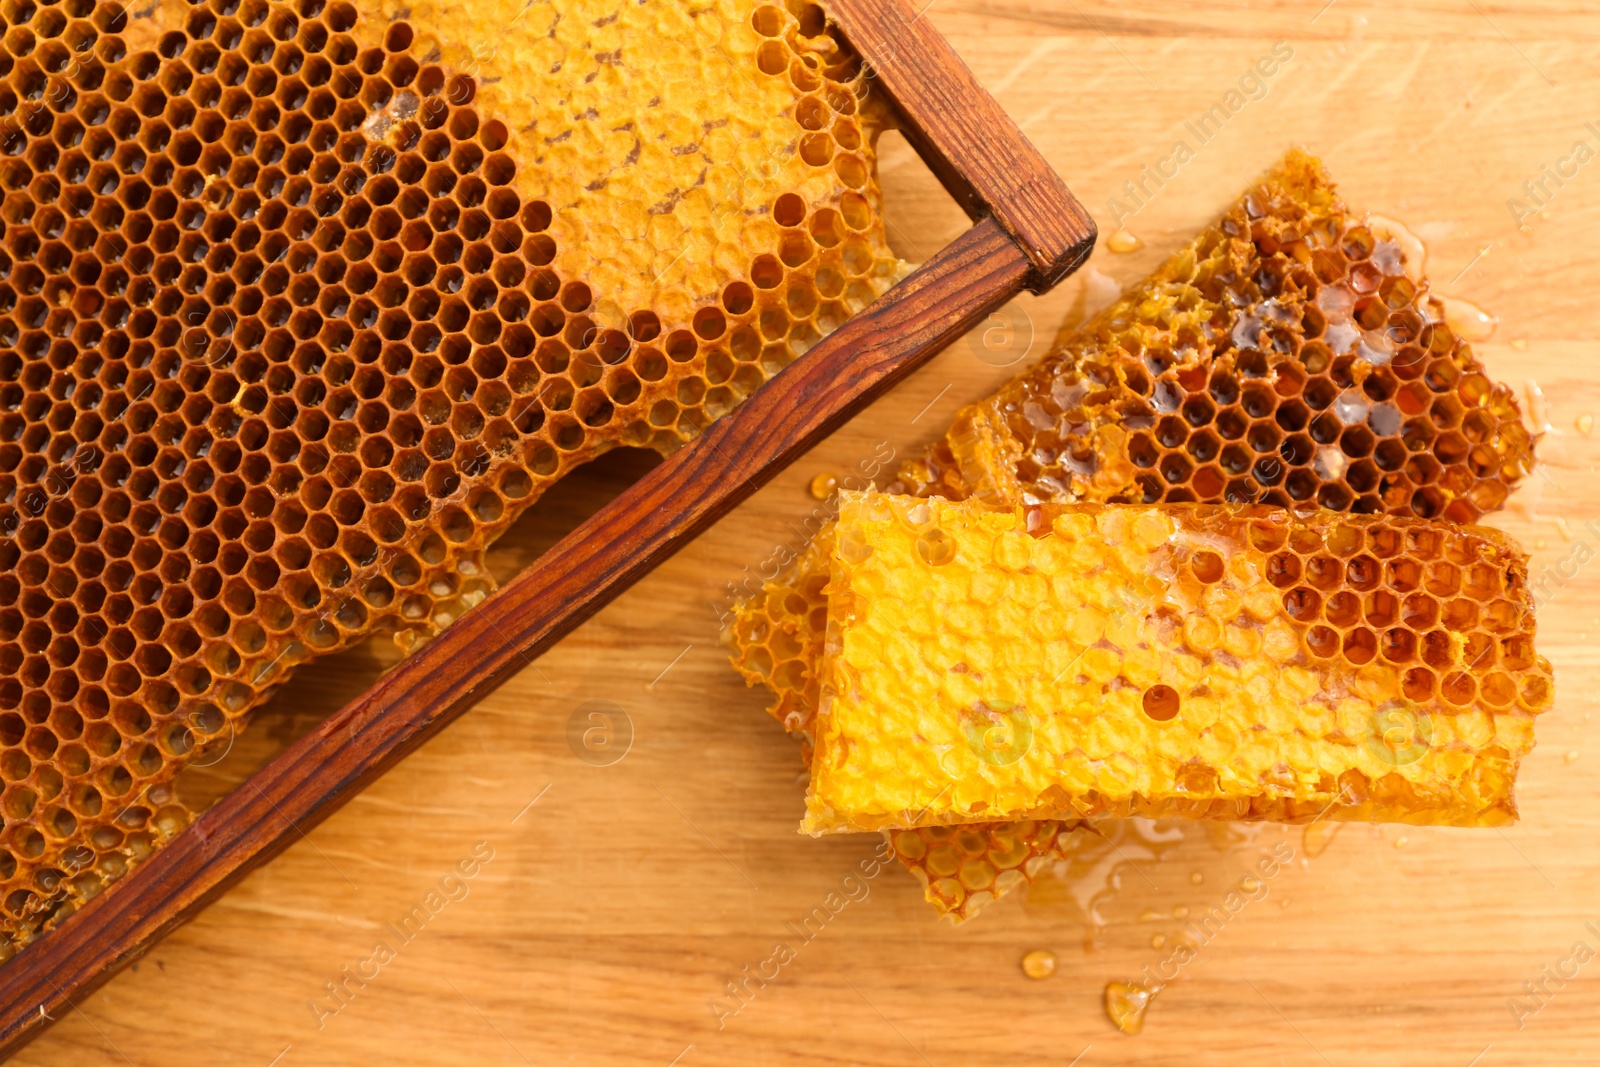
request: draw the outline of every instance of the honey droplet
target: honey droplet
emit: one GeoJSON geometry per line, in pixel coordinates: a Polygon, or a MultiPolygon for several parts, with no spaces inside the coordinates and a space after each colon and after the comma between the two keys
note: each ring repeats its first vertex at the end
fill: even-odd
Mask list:
{"type": "Polygon", "coordinates": [[[1110,252],[1121,254],[1132,253],[1143,247],[1143,242],[1135,235],[1125,228],[1114,231],[1107,237],[1106,246],[1110,252]]]}
{"type": "Polygon", "coordinates": [[[1180,905],[1173,908],[1173,917],[1178,920],[1185,919],[1190,913],[1190,909],[1186,906],[1180,905]]]}
{"type": "Polygon", "coordinates": [[[1082,314],[1086,318],[1091,318],[1099,312],[1113,303],[1121,296],[1122,287],[1116,280],[1098,270],[1091,264],[1080,272],[1084,280],[1084,293],[1082,314]]]}
{"type": "Polygon", "coordinates": [[[1055,973],[1057,966],[1057,959],[1053,952],[1041,949],[1027,952],[1021,959],[1021,968],[1027,977],[1037,980],[1041,980],[1049,977],[1055,973]]]}
{"type": "Polygon", "coordinates": [[[1458,337],[1470,343],[1487,340],[1493,333],[1498,323],[1497,318],[1471,302],[1462,299],[1439,297],[1445,307],[1445,316],[1447,324],[1458,337]]]}
{"type": "Polygon", "coordinates": [[[1306,825],[1303,831],[1303,846],[1307,855],[1311,857],[1319,856],[1326,850],[1343,827],[1343,823],[1318,821],[1306,825]]]}
{"type": "Polygon", "coordinates": [[[1575,424],[1577,429],[1586,436],[1591,435],[1594,427],[1594,419],[1592,415],[1587,413],[1578,416],[1575,424]]]}
{"type": "Polygon", "coordinates": [[[1528,346],[1527,340],[1518,338],[1520,339],[1515,339],[1510,342],[1513,349],[1520,351],[1525,351],[1528,346]]]}
{"type": "Polygon", "coordinates": [[[1393,845],[1394,849],[1402,849],[1406,847],[1409,841],[1408,837],[1405,835],[1401,835],[1394,840],[1393,845]]]}
{"type": "Polygon", "coordinates": [[[1202,872],[1196,871],[1191,874],[1191,883],[1198,885],[1204,882],[1204,876],[1202,872]]]}
{"type": "Polygon", "coordinates": [[[1143,1026],[1145,1013],[1152,999],[1162,987],[1158,986],[1151,988],[1139,983],[1109,982],[1105,988],[1105,1009],[1108,1019],[1123,1032],[1132,1035],[1140,1033],[1143,1026]]]}
{"type": "Polygon", "coordinates": [[[1161,949],[1165,944],[1167,939],[1164,934],[1157,933],[1151,937],[1150,944],[1153,949],[1161,949]]]}
{"type": "Polygon", "coordinates": [[[816,475],[809,484],[810,495],[817,500],[827,500],[837,488],[839,483],[837,476],[829,472],[823,472],[816,475]]]}
{"type": "Polygon", "coordinates": [[[1567,763],[1571,763],[1576,762],[1580,754],[1578,750],[1571,750],[1566,753],[1564,758],[1567,763]]]}

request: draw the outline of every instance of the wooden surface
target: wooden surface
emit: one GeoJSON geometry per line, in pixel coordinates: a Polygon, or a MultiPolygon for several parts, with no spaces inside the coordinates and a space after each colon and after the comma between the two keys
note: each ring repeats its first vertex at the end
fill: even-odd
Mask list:
{"type": "MultiPolygon", "coordinates": [[[[1132,256],[1097,250],[1090,265],[1046,299],[1024,298],[892,392],[340,812],[66,1016],[14,1062],[32,1064],[682,1064],[1099,1064],[1394,1064],[1447,1067],[1588,1063],[1600,1058],[1600,962],[1590,961],[1561,987],[1543,978],[1600,928],[1600,739],[1590,718],[1600,686],[1599,442],[1575,428],[1580,415],[1600,416],[1596,246],[1600,243],[1600,159],[1583,165],[1519,233],[1506,203],[1600,124],[1600,19],[1563,6],[1331,4],[1233,6],[941,0],[926,12],[1109,232],[1108,198],[1158,160],[1280,39],[1296,54],[1126,225],[1146,243],[1132,256]],[[709,1006],[746,965],[759,966],[871,851],[870,841],[796,836],[802,790],[794,748],[727,666],[715,638],[728,586],[798,539],[811,476],[910,453],[1013,371],[995,364],[1047,339],[1108,284],[1138,277],[1203,223],[1292,140],[1321,152],[1353,201],[1422,229],[1438,287],[1496,311],[1503,322],[1481,352],[1497,377],[1543,386],[1552,430],[1540,451],[1544,466],[1495,522],[1525,542],[1544,590],[1539,647],[1556,664],[1558,695],[1519,783],[1524,822],[1507,832],[1347,827],[1312,859],[1300,834],[1270,828],[1228,843],[1191,826],[1158,862],[1131,848],[1123,866],[1048,881],[955,931],[935,919],[909,878],[888,867],[721,1030],[709,1006]],[[1299,856],[1157,999],[1138,1038],[1112,1031],[1100,1008],[1104,986],[1166,956],[1151,940],[1180,932],[1174,908],[1209,909],[1266,849],[1283,841],[1299,856]],[[336,1014],[308,1006],[449,875],[485,841],[494,857],[336,1014]],[[609,767],[584,762],[568,744],[568,720],[589,700],[618,704],[631,721],[631,748],[609,767]],[[1025,979],[1016,960],[1032,948],[1054,949],[1061,967],[1048,981],[1025,979]],[[1519,1027],[1507,1004],[1539,980],[1553,995],[1519,1027]],[[1104,927],[1088,948],[1078,902],[1091,899],[1104,927]]],[[[217,783],[353,695],[392,657],[366,648],[304,671],[215,773],[217,783]]],[[[967,223],[909,151],[890,148],[883,163],[897,248],[912,259],[933,254],[967,223]]],[[[497,565],[509,572],[642,465],[609,459],[588,485],[562,486],[514,532],[497,565]]]]}

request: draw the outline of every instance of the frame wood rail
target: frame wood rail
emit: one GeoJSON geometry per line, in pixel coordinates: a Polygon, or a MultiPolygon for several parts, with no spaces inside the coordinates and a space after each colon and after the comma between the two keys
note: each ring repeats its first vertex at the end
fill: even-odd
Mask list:
{"type": "Polygon", "coordinates": [[[1087,258],[1097,236],[1089,215],[928,22],[901,0],[830,0],[830,12],[896,103],[908,137],[976,221],[974,226],[567,536],[500,590],[219,801],[164,847],[0,968],[0,1058],[14,1052],[91,991],[262,863],[272,858],[688,542],[839,425],[1023,289],[1046,290],[1087,258]]]}
{"type": "Polygon", "coordinates": [[[933,3],[923,0],[923,11],[915,12],[902,0],[828,0],[828,12],[863,58],[868,74],[893,99],[906,122],[903,133],[973,220],[991,215],[1016,242],[1035,268],[1027,287],[1034,292],[1046,291],[1082,264],[1093,248],[1096,226],[1070,190],[924,16],[933,3]]]}

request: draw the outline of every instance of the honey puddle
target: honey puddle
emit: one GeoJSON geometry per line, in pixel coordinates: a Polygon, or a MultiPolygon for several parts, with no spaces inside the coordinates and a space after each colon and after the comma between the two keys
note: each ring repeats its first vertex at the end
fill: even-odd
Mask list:
{"type": "MultiPolygon", "coordinates": [[[[1525,381],[1524,390],[1522,424],[1530,433],[1538,435],[1539,461],[1548,464],[1560,459],[1565,451],[1564,433],[1555,427],[1550,418],[1551,405],[1537,380],[1530,378],[1525,381]]],[[[1507,507],[1531,522],[1540,522],[1554,518],[1559,527],[1565,525],[1561,516],[1547,516],[1540,511],[1547,484],[1555,484],[1547,477],[1528,479],[1511,498],[1507,507]]],[[[1583,432],[1583,422],[1581,416],[1577,423],[1578,428],[1583,432]]],[[[1592,418],[1588,425],[1592,431],[1592,418]]]]}
{"type": "Polygon", "coordinates": [[[1480,307],[1463,299],[1433,294],[1443,304],[1445,311],[1445,320],[1451,329],[1460,339],[1469,343],[1481,342],[1492,336],[1498,323],[1496,317],[1480,307]]]}
{"type": "MultiPolygon", "coordinates": [[[[1107,820],[1092,830],[1080,829],[1058,844],[1064,858],[1030,885],[1022,903],[1028,914],[1043,918],[1070,918],[1083,926],[1085,952],[1102,949],[1111,923],[1109,912],[1115,903],[1131,910],[1138,902],[1164,896],[1157,884],[1170,892],[1175,885],[1198,886],[1206,880],[1199,870],[1179,880],[1171,870],[1155,870],[1181,850],[1194,859],[1197,853],[1226,854],[1251,844],[1261,832],[1263,826],[1217,822],[1161,822],[1147,819],[1107,820]]],[[[1149,1005],[1164,985],[1114,981],[1105,985],[1104,1009],[1109,1020],[1124,1033],[1139,1034],[1149,1005]]],[[[1167,912],[1145,907],[1138,916],[1139,924],[1182,922],[1191,912],[1186,904],[1174,904],[1167,912]]],[[[1167,933],[1155,932],[1146,939],[1152,948],[1160,949],[1170,943],[1167,933]]]]}
{"type": "Polygon", "coordinates": [[[1401,223],[1388,217],[1373,214],[1368,216],[1368,225],[1376,235],[1395,241],[1401,254],[1405,273],[1414,283],[1423,280],[1427,250],[1422,238],[1401,223]]]}
{"type": "Polygon", "coordinates": [[[1537,380],[1530,378],[1525,381],[1524,392],[1524,424],[1533,434],[1544,434],[1555,429],[1550,420],[1550,403],[1537,380]]]}
{"type": "MultiPolygon", "coordinates": [[[[1063,857],[1051,870],[1041,873],[1026,890],[1022,906],[1030,915],[1041,919],[1077,921],[1083,928],[1085,952],[1101,951],[1114,924],[1126,928],[1138,907],[1136,923],[1147,926],[1165,924],[1170,931],[1141,934],[1138,941],[1158,950],[1180,943],[1195,947],[1194,939],[1180,927],[1191,914],[1190,905],[1172,902],[1173,895],[1198,890],[1216,881],[1226,886],[1235,873],[1227,862],[1220,868],[1206,863],[1207,856],[1218,859],[1254,845],[1267,827],[1263,824],[1133,820],[1107,820],[1092,830],[1078,829],[1058,843],[1063,857]],[[1128,918],[1113,918],[1113,908],[1119,908],[1128,918]],[[1191,863],[1207,869],[1184,871],[1191,863]]],[[[1149,1005],[1166,986],[1161,981],[1109,981],[1104,988],[1104,1009],[1109,1022],[1129,1035],[1141,1032],[1149,1005]]],[[[1321,821],[1302,828],[1302,856],[1313,857],[1323,854],[1345,824],[1321,821]]]]}
{"type": "Polygon", "coordinates": [[[1311,859],[1323,854],[1346,824],[1341,822],[1322,821],[1305,825],[1302,836],[1304,854],[1311,859]]]}
{"type": "Polygon", "coordinates": [[[1122,294],[1122,286],[1112,278],[1090,265],[1081,272],[1084,282],[1081,312],[1082,322],[1092,318],[1100,311],[1114,303],[1122,294]]]}
{"type": "Polygon", "coordinates": [[[1077,921],[1083,926],[1085,951],[1101,949],[1108,923],[1103,910],[1129,886],[1136,892],[1150,889],[1136,863],[1159,863],[1165,855],[1185,841],[1185,831],[1196,833],[1189,825],[1144,819],[1102,821],[1094,831],[1079,829],[1057,845],[1064,857],[1052,870],[1040,875],[1028,888],[1023,906],[1028,913],[1053,918],[1064,916],[1077,921]]]}

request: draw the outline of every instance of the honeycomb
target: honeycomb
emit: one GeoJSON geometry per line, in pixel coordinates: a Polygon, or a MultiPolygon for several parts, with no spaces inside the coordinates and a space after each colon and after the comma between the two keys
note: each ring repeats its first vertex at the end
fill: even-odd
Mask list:
{"type": "MultiPolygon", "coordinates": [[[[1533,440],[1522,425],[1511,389],[1490,380],[1469,346],[1455,336],[1408,246],[1344,205],[1319,161],[1296,149],[1259,180],[1209,228],[993,397],[960,411],[951,430],[920,458],[902,464],[888,491],[960,499],[975,495],[992,502],[1253,502],[1469,521],[1500,505],[1533,464],[1533,440]],[[1374,336],[1380,306],[1403,297],[1392,328],[1374,336]]],[[[825,625],[830,533],[825,531],[757,595],[737,603],[727,634],[736,670],[776,694],[771,710],[810,754],[825,625]]],[[[972,913],[930,893],[930,902],[958,922],[972,913]]]]}
{"type": "Polygon", "coordinates": [[[911,830],[885,832],[897,859],[913,873],[923,887],[926,897],[942,914],[968,919],[1004,894],[1033,880],[1075,847],[1081,847],[1081,836],[1072,831],[1090,832],[1090,823],[1076,819],[967,824],[956,826],[931,825],[911,830]]]}
{"type": "Polygon", "coordinates": [[[871,145],[885,118],[856,61],[813,4],[509,3],[362,7],[340,0],[163,0],[137,12],[96,0],[0,0],[0,812],[0,960],[95,896],[189,821],[172,788],[178,769],[226,741],[296,665],[384,630],[412,648],[493,590],[481,551],[559,477],[621,444],[667,452],[697,433],[906,273],[885,242],[871,145]]]}
{"type": "MultiPolygon", "coordinates": [[[[1264,505],[1011,505],[848,492],[841,494],[819,717],[804,830],[812,834],[1017,819],[1171,817],[1306,822],[1323,818],[1466,826],[1504,825],[1516,819],[1513,787],[1518,761],[1532,746],[1534,717],[1552,703],[1551,667],[1534,649],[1534,618],[1524,555],[1498,531],[1411,518],[1356,516],[1316,508],[1301,515],[1264,505]]],[[[966,888],[988,889],[992,866],[982,861],[954,873],[966,888]]]]}
{"type": "Polygon", "coordinates": [[[1318,161],[1295,150],[1207,229],[1040,363],[989,398],[960,412],[946,437],[900,473],[906,491],[1001,501],[1248,502],[1473,522],[1501,505],[1532,464],[1533,437],[1522,423],[1512,388],[1489,379],[1483,366],[1446,321],[1446,312],[1402,242],[1344,207],[1318,161]]]}

